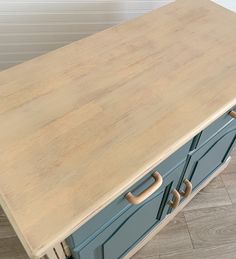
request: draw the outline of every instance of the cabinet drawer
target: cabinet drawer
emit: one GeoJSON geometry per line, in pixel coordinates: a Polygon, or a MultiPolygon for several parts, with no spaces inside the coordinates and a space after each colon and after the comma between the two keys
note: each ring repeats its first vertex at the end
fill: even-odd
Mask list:
{"type": "MultiPolygon", "coordinates": [[[[163,178],[170,173],[173,168],[185,161],[191,146],[192,141],[190,141],[182,147],[165,160],[154,169],[149,172],[148,174],[135,184],[133,186],[95,216],[71,235],[67,240],[67,241],[72,248],[79,245],[82,247],[86,245],[90,240],[105,228],[112,222],[121,215],[132,206],[125,198],[125,196],[130,190],[133,194],[137,195],[147,188],[152,185],[154,181],[152,175],[156,170],[161,174],[163,178]]],[[[164,191],[164,183],[158,190],[160,193],[164,191]]]]}
{"type": "Polygon", "coordinates": [[[226,127],[225,127],[209,141],[197,151],[192,153],[187,167],[185,175],[185,180],[187,177],[192,183],[194,189],[206,178],[212,173],[221,165],[224,163],[228,156],[235,143],[236,133],[236,120],[234,120],[229,122],[226,127]]]}
{"type": "Polygon", "coordinates": [[[155,225],[159,223],[161,219],[165,217],[169,207],[168,202],[172,197],[171,193],[176,187],[184,168],[184,161],[181,164],[172,170],[169,174],[164,177],[162,191],[154,194],[139,206],[132,206],[108,226],[99,234],[90,241],[85,247],[81,248],[80,246],[76,247],[73,251],[74,258],[85,259],[89,258],[92,259],[114,259],[121,258],[147,234],[155,225]]]}
{"type": "Polygon", "coordinates": [[[197,148],[199,148],[203,145],[218,133],[225,127],[230,124],[230,122],[234,120],[227,112],[226,114],[225,114],[219,118],[209,126],[200,133],[197,145],[197,148]]]}

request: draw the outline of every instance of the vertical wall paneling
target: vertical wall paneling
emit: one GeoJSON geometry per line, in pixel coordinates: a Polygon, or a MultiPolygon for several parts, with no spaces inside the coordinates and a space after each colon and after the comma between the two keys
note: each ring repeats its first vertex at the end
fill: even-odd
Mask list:
{"type": "MultiPolygon", "coordinates": [[[[138,16],[174,1],[174,0],[78,0],[0,0],[0,70],[25,61],[42,54],[65,45],[73,41],[75,41],[107,28],[138,16]]],[[[236,11],[236,0],[212,0],[231,10],[236,11]]]]}
{"type": "Polygon", "coordinates": [[[174,0],[133,0],[129,1],[125,0],[61,0],[44,0],[40,1],[36,0],[0,0],[0,70],[22,62],[67,44],[80,39],[107,28],[138,16],[169,3],[174,0]]]}

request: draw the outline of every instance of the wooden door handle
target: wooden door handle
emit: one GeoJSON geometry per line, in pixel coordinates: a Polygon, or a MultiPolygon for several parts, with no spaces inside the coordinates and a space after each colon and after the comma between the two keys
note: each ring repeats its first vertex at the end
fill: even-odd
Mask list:
{"type": "Polygon", "coordinates": [[[229,114],[232,118],[236,119],[236,111],[230,111],[229,114]]]}
{"type": "Polygon", "coordinates": [[[183,182],[185,185],[186,186],[185,191],[180,191],[180,195],[186,198],[192,193],[192,183],[187,179],[186,178],[183,182]]]}
{"type": "Polygon", "coordinates": [[[156,172],[152,174],[152,176],[155,180],[155,181],[150,187],[146,189],[141,193],[137,196],[133,195],[130,191],[127,195],[126,193],[125,199],[126,198],[128,202],[134,205],[140,204],[141,203],[146,199],[152,195],[153,193],[159,189],[163,182],[162,176],[157,172],[156,172]]]}
{"type": "Polygon", "coordinates": [[[180,202],[181,197],[179,193],[175,188],[172,192],[173,196],[174,196],[173,200],[168,202],[169,206],[174,209],[177,208],[180,202]]]}

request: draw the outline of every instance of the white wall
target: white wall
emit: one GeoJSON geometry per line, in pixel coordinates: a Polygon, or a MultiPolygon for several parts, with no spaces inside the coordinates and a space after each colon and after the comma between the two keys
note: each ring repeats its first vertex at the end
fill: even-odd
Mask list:
{"type": "MultiPolygon", "coordinates": [[[[0,70],[14,65],[69,43],[87,36],[116,24],[143,14],[149,11],[174,1],[174,0],[81,0],[0,0],[0,70]]],[[[232,10],[236,11],[236,0],[213,0],[216,2],[232,10]]]]}
{"type": "Polygon", "coordinates": [[[155,0],[151,1],[139,0],[131,0],[133,1],[122,0],[68,0],[0,0],[0,69],[6,68],[54,49],[67,44],[71,42],[82,38],[111,26],[145,13],[155,8],[157,8],[173,1],[174,0],[155,0]]]}
{"type": "Polygon", "coordinates": [[[234,12],[236,12],[236,0],[211,0],[214,2],[234,12]]]}

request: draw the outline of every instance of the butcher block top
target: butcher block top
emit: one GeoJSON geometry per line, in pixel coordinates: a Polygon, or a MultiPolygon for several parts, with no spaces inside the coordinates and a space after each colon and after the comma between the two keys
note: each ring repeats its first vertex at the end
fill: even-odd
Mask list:
{"type": "Polygon", "coordinates": [[[205,0],[178,0],[176,2],[136,19],[94,35],[22,64],[1,72],[0,79],[0,202],[16,231],[30,257],[35,258],[42,256],[49,248],[65,238],[142,177],[151,169],[179,148],[196,134],[236,104],[236,15],[212,2],[205,0]]]}

